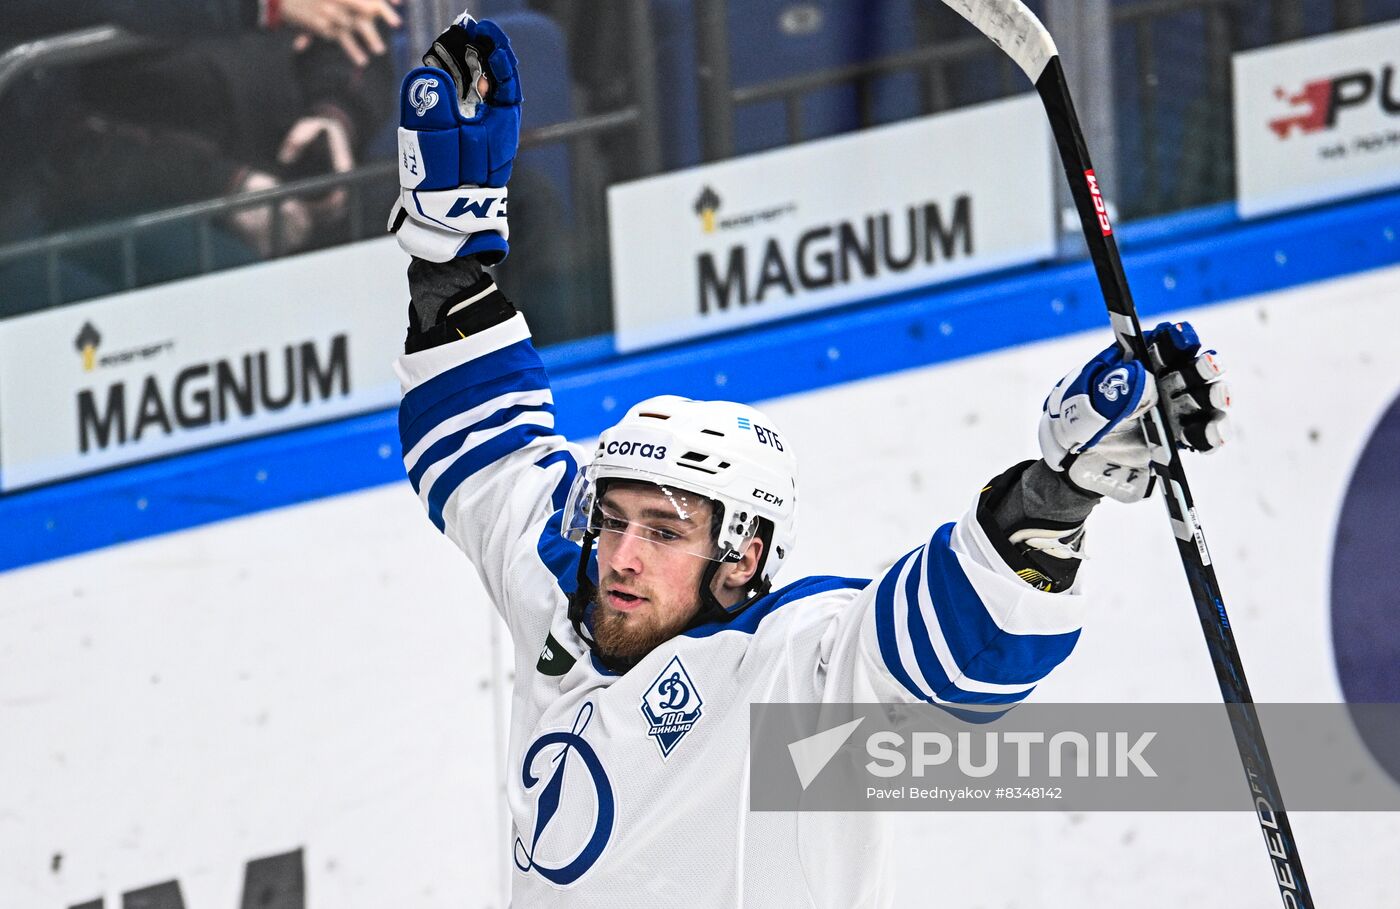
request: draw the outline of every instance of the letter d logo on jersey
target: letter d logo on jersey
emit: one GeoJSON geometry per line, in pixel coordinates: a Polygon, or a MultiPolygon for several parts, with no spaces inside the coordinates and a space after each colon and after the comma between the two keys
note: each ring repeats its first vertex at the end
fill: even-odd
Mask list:
{"type": "Polygon", "coordinates": [[[690,731],[701,716],[702,700],[679,657],[675,655],[643,695],[641,710],[648,723],[648,734],[655,737],[663,759],[667,758],[682,738],[690,731]]]}
{"type": "MultiPolygon", "coordinates": [[[[570,732],[556,730],[540,736],[527,749],[522,762],[521,788],[528,798],[532,793],[536,801],[534,830],[528,843],[518,835],[514,841],[513,856],[515,867],[523,873],[534,872],[556,886],[566,886],[576,881],[597,862],[611,836],[615,817],[615,805],[612,787],[601,762],[593,748],[582,736],[595,712],[592,702],[582,704],[570,732]],[[595,801],[591,833],[581,847],[577,843],[541,842],[546,830],[563,806],[566,815],[580,811],[576,791],[566,799],[565,772],[571,760],[582,761],[595,801]],[[543,754],[547,756],[536,768],[536,758],[543,754]]],[[[566,821],[556,827],[569,828],[570,824],[566,821]]],[[[576,781],[571,788],[580,789],[576,781]]]]}

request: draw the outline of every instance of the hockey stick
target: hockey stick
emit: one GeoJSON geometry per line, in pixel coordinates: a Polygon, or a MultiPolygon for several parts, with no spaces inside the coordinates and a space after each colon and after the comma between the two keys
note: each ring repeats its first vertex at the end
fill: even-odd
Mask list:
{"type": "MultiPolygon", "coordinates": [[[[1221,692],[1229,713],[1236,743],[1255,802],[1261,827],[1284,906],[1296,909],[1312,909],[1313,903],[1256,712],[1178,450],[1165,417],[1165,396],[1145,424],[1174,533],[1221,692]]],[[[1018,0],[943,0],[1001,48],[1030,78],[1044,104],[1118,343],[1136,359],[1153,368],[1113,235],[1112,228],[1072,102],[1055,42],[1038,18],[1018,0]]]]}

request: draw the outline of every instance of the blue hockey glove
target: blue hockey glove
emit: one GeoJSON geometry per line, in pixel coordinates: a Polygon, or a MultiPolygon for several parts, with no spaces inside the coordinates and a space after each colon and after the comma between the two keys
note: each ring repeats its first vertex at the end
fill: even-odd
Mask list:
{"type": "Polygon", "coordinates": [[[477,256],[486,265],[501,261],[508,254],[507,187],[518,145],[522,96],[517,61],[506,35],[491,21],[478,22],[465,15],[441,34],[423,58],[425,66],[412,70],[401,83],[401,123],[398,131],[400,194],[390,215],[389,227],[405,251],[421,259],[442,263],[459,256],[477,256]]]}
{"type": "Polygon", "coordinates": [[[1146,336],[1160,378],[1156,384],[1142,362],[1126,361],[1120,347],[1113,345],[1057,382],[1044,403],[1038,437],[1044,461],[1079,489],[1126,502],[1140,501],[1150,495],[1156,478],[1150,468],[1153,457],[1142,423],[1163,394],[1173,434],[1186,449],[1209,452],[1223,444],[1227,436],[1228,386],[1220,380],[1224,372],[1215,350],[1203,350],[1193,326],[1183,323],[1161,323],[1146,336]]]}

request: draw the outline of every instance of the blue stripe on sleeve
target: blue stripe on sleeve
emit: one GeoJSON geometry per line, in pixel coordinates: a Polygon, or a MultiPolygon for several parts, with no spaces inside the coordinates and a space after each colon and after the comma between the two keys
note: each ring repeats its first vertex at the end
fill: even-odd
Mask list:
{"type": "Polygon", "coordinates": [[[432,465],[455,452],[463,443],[467,436],[472,433],[500,427],[523,413],[534,411],[553,414],[555,408],[550,404],[525,405],[522,404],[496,411],[481,421],[445,436],[432,444],[421,456],[409,471],[408,476],[416,494],[420,489],[420,482],[423,475],[432,465]]]}
{"type": "Polygon", "coordinates": [[[1014,634],[1003,631],[988,612],[963,571],[950,545],[953,523],[939,529],[927,548],[927,580],[934,613],[954,661],[964,675],[987,683],[1012,685],[1036,683],[1069,655],[1078,640],[1079,630],[1058,634],[1014,634]]]}
{"type": "Polygon", "coordinates": [[[925,702],[932,702],[931,695],[921,690],[905,670],[899,655],[894,621],[894,604],[897,594],[897,579],[904,566],[919,550],[905,555],[886,572],[877,589],[875,606],[877,638],[880,654],[890,675],[912,695],[925,702]]]}
{"type": "Polygon", "coordinates": [[[550,387],[539,357],[528,338],[501,349],[461,364],[435,376],[409,391],[401,401],[399,411],[400,436],[406,453],[435,425],[448,415],[463,412],[506,391],[532,390],[550,387]],[[438,416],[444,403],[450,399],[453,405],[449,413],[438,416]]]}
{"type": "Polygon", "coordinates": [[[534,424],[526,424],[504,432],[486,441],[464,454],[442,473],[433,484],[428,499],[428,516],[441,532],[444,528],[442,512],[448,498],[465,480],[496,461],[529,444],[533,439],[554,434],[551,429],[534,424]]]}
{"type": "Polygon", "coordinates": [[[549,380],[543,368],[499,377],[480,384],[464,387],[435,402],[423,407],[410,423],[401,407],[399,423],[402,448],[405,455],[430,431],[443,422],[509,393],[548,390],[549,380]]]}
{"type": "MultiPolygon", "coordinates": [[[[578,469],[572,453],[567,450],[553,452],[536,462],[536,467],[546,469],[557,463],[563,462],[566,466],[563,476],[555,488],[552,498],[556,510],[545,523],[537,543],[537,552],[541,561],[554,577],[559,588],[566,596],[572,596],[577,588],[577,566],[582,547],[562,536],[563,505],[578,469]]],[[[588,574],[595,584],[598,580],[596,547],[591,554],[588,574]]]]}
{"type": "Polygon", "coordinates": [[[1015,704],[1025,698],[1030,692],[1000,693],[972,692],[961,689],[948,677],[931,644],[928,630],[920,606],[919,587],[926,550],[921,552],[906,581],[904,596],[908,611],[908,630],[917,664],[924,678],[932,687],[935,695],[942,700],[965,704],[1015,704]]]}
{"type": "MultiPolygon", "coordinates": [[[[537,551],[541,561],[554,577],[559,588],[566,596],[572,596],[577,588],[577,570],[581,547],[562,536],[562,511],[556,511],[545,523],[537,543],[537,551]]],[[[596,585],[597,579],[596,547],[590,557],[589,576],[596,585]]]]}
{"type": "Polygon", "coordinates": [[[552,504],[556,510],[562,509],[566,503],[567,496],[577,474],[578,466],[572,453],[566,449],[551,453],[537,462],[535,466],[545,470],[556,463],[563,462],[567,465],[560,482],[556,486],[552,494],[552,504]]]}

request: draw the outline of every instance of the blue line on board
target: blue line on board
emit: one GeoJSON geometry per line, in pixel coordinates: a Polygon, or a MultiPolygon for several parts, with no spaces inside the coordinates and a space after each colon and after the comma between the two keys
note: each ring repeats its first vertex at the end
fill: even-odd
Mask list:
{"type": "MultiPolygon", "coordinates": [[[[759,401],[1108,326],[1092,265],[1083,261],[1030,268],[899,295],[825,313],[622,357],[611,353],[610,338],[589,338],[541,351],[553,380],[560,431],[573,439],[593,436],[620,417],[631,402],[659,393],[759,401]]],[[[383,411],[173,457],[0,498],[0,571],[165,533],[379,485],[404,482],[394,411],[383,411]]],[[[1126,269],[1142,319],[1400,262],[1400,194],[1391,194],[1255,222],[1238,222],[1221,206],[1123,228],[1126,269]]]]}

